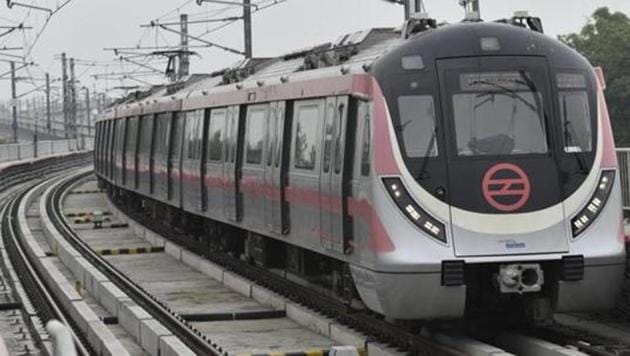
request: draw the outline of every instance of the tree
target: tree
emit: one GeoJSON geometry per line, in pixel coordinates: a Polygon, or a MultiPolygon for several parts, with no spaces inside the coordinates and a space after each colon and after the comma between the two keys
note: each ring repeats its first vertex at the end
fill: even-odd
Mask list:
{"type": "Polygon", "coordinates": [[[630,146],[630,17],[620,12],[611,13],[607,7],[601,7],[596,10],[589,21],[580,32],[558,37],[560,40],[580,52],[595,66],[601,66],[605,74],[607,85],[606,95],[616,142],[618,146],[630,146]]]}

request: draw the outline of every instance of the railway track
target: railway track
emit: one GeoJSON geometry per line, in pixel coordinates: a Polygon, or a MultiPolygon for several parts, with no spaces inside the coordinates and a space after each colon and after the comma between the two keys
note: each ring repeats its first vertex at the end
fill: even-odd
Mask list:
{"type": "MultiPolygon", "coordinates": [[[[52,353],[51,339],[44,326],[53,318],[73,327],[74,325],[48,290],[42,278],[33,267],[22,245],[22,234],[17,216],[17,211],[20,201],[26,192],[40,181],[55,176],[58,172],[86,164],[90,161],[92,155],[76,154],[64,158],[42,159],[5,167],[0,176],[0,220],[2,240],[0,242],[1,271],[0,275],[1,287],[4,300],[0,305],[2,312],[2,335],[6,346],[11,354],[21,355],[38,354],[47,355],[52,353]],[[12,328],[12,333],[7,332],[12,328]]],[[[91,350],[83,338],[72,328],[71,334],[77,346],[78,355],[89,355],[91,350]]]]}
{"type": "Polygon", "coordinates": [[[223,353],[207,337],[180,316],[173,312],[166,304],[162,303],[138,284],[119,271],[106,260],[90,248],[88,244],[83,241],[69,225],[62,212],[62,195],[77,179],[81,179],[85,175],[80,175],[64,181],[53,189],[46,202],[46,208],[52,222],[60,234],[90,263],[106,276],[119,288],[136,303],[162,324],[197,354],[208,355],[219,355],[223,353]]]}
{"type": "MultiPolygon", "coordinates": [[[[574,329],[556,327],[506,335],[502,339],[461,336],[456,332],[433,332],[391,324],[375,315],[354,310],[336,300],[273,273],[225,255],[215,255],[211,259],[230,273],[234,273],[253,281],[293,301],[324,315],[349,328],[359,330],[376,343],[389,345],[388,349],[408,354],[427,355],[461,355],[473,353],[480,355],[540,354],[531,350],[552,350],[550,355],[626,355],[628,349],[625,344],[586,333],[579,333],[574,329]],[[513,345],[527,345],[526,352],[515,352],[523,350],[513,345]]],[[[63,203],[69,191],[90,174],[86,172],[58,182],[43,194],[40,206],[44,209],[56,231],[92,265],[112,281],[139,306],[162,324],[194,353],[223,355],[228,353],[222,340],[213,338],[211,334],[197,328],[194,316],[177,312],[171,303],[156,295],[125,274],[124,269],[107,260],[106,255],[120,253],[120,249],[116,252],[95,249],[77,231],[76,227],[64,213],[63,203]]],[[[12,234],[4,229],[20,230],[19,219],[15,214],[28,189],[24,189],[7,204],[3,212],[3,239],[12,234]],[[12,217],[7,216],[9,212],[14,212],[12,217]]],[[[162,226],[158,228],[152,223],[153,232],[168,238],[172,243],[184,245],[185,237],[162,226]]],[[[80,331],[75,336],[83,354],[95,354],[80,331]]],[[[134,219],[145,224],[151,223],[148,219],[138,214],[130,214],[134,219]]],[[[31,292],[42,289],[28,284],[25,289],[31,292]]],[[[16,256],[29,254],[10,251],[9,255],[16,256]]],[[[77,322],[67,318],[67,324],[73,325],[77,322]]],[[[58,308],[61,315],[69,314],[58,308]]],[[[20,245],[19,239],[12,244],[20,245]]]]}

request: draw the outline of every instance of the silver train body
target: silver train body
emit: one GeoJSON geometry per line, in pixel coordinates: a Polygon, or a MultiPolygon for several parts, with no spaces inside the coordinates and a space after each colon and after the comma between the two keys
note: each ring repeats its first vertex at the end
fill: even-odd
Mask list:
{"type": "Polygon", "coordinates": [[[554,40],[537,32],[508,24],[466,23],[426,29],[407,37],[394,30],[375,29],[344,36],[335,43],[277,58],[244,61],[239,67],[209,76],[192,76],[185,81],[134,95],[110,110],[97,124],[96,173],[105,186],[200,218],[227,225],[347,264],[360,299],[369,309],[395,319],[430,319],[457,318],[484,301],[544,305],[555,311],[610,309],[618,293],[625,263],[619,178],[610,124],[603,93],[605,86],[601,71],[593,69],[581,56],[554,40]]]}

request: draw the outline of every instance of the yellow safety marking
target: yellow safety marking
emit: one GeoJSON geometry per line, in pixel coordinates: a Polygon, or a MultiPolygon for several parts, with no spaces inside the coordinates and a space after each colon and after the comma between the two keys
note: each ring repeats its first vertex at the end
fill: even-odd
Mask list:
{"type": "Polygon", "coordinates": [[[129,248],[109,249],[95,249],[95,252],[99,255],[103,256],[124,255],[130,255],[151,253],[155,253],[164,252],[164,247],[150,246],[152,247],[135,247],[129,248]]]}
{"type": "Polygon", "coordinates": [[[286,354],[282,352],[271,352],[266,355],[271,356],[283,356],[286,354]]]}
{"type": "Polygon", "coordinates": [[[305,350],[305,356],[323,356],[324,354],[324,350],[319,349],[311,349],[309,350],[305,350]]]}

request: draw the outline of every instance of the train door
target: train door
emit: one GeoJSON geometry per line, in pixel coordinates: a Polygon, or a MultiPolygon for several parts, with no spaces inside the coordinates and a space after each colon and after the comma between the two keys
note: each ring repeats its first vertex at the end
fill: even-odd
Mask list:
{"type": "Polygon", "coordinates": [[[186,112],[186,129],[183,154],[182,163],[182,180],[183,206],[185,210],[197,212],[201,210],[202,191],[201,172],[202,145],[204,122],[204,109],[186,112]]]}
{"type": "Polygon", "coordinates": [[[157,199],[165,201],[168,197],[167,178],[168,172],[168,164],[169,140],[173,113],[170,112],[166,113],[161,113],[156,116],[156,122],[154,151],[153,178],[155,188],[154,192],[157,199]]]}
{"type": "Polygon", "coordinates": [[[138,179],[139,191],[146,195],[150,195],[152,191],[153,182],[152,184],[152,153],[154,125],[154,120],[153,115],[146,115],[141,117],[141,125],[139,137],[137,173],[138,179]]]}
{"type": "Polygon", "coordinates": [[[269,104],[260,104],[247,106],[247,113],[244,128],[244,146],[242,172],[240,186],[243,198],[243,221],[245,225],[253,229],[265,229],[266,203],[267,187],[265,183],[265,170],[266,164],[265,153],[266,143],[268,139],[269,104]]]}
{"type": "Polygon", "coordinates": [[[139,123],[139,116],[130,117],[127,126],[125,144],[125,159],[124,176],[125,186],[131,189],[137,189],[136,169],[137,159],[137,147],[139,123]]]}
{"type": "Polygon", "coordinates": [[[346,224],[347,208],[344,174],[345,139],[347,122],[348,102],[348,97],[331,97],[326,100],[326,111],[323,131],[322,154],[322,161],[320,179],[320,217],[321,243],[325,248],[342,253],[346,250],[344,240],[346,236],[344,229],[346,224]]]}
{"type": "Polygon", "coordinates": [[[182,207],[182,156],[185,126],[186,121],[185,121],[183,112],[178,112],[173,117],[171,134],[169,147],[168,170],[168,200],[177,206],[182,207]]]}
{"type": "Polygon", "coordinates": [[[225,143],[226,151],[222,174],[223,188],[223,196],[224,216],[231,221],[236,221],[240,220],[240,211],[241,201],[239,185],[240,177],[239,137],[240,125],[241,120],[240,109],[238,106],[228,108],[228,119],[226,125],[226,138],[225,143]]]}
{"type": "Polygon", "coordinates": [[[208,216],[215,218],[222,216],[223,210],[223,190],[222,177],[224,157],[224,152],[225,130],[227,118],[227,108],[212,109],[208,126],[207,141],[207,148],[205,164],[205,176],[204,183],[208,216]]]}
{"type": "Polygon", "coordinates": [[[283,214],[284,197],[283,190],[282,158],[283,152],[282,148],[284,132],[285,112],[285,102],[278,102],[270,104],[270,113],[267,127],[266,142],[266,155],[264,165],[264,183],[265,191],[264,195],[265,199],[264,207],[265,223],[267,230],[274,233],[281,234],[285,232],[283,214]]]}
{"type": "Polygon", "coordinates": [[[441,97],[447,133],[450,142],[447,146],[448,172],[448,195],[450,204],[453,242],[456,255],[464,256],[567,252],[569,232],[564,222],[561,176],[553,148],[555,132],[553,124],[555,100],[552,100],[547,62],[544,58],[528,57],[481,57],[440,60],[438,64],[441,97]]]}
{"type": "Polygon", "coordinates": [[[296,101],[294,105],[292,125],[291,163],[288,171],[289,184],[286,188],[287,199],[290,203],[290,211],[291,234],[296,237],[298,243],[309,243],[320,240],[321,236],[319,185],[320,187],[321,147],[322,128],[325,115],[325,99],[296,101]]]}

